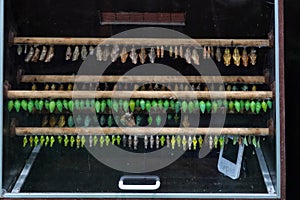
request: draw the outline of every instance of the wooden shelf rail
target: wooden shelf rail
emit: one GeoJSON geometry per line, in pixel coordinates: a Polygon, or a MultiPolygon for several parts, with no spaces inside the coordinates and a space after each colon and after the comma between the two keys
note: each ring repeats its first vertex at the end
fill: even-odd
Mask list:
{"type": "Polygon", "coordinates": [[[73,128],[65,127],[67,128],[36,127],[15,127],[15,134],[20,136],[23,135],[85,135],[125,135],[172,135],[218,135],[216,134],[225,135],[249,135],[264,136],[269,135],[269,128],[220,128],[216,127],[204,128],[171,128],[153,127],[149,128],[143,127],[127,127],[123,128],[117,127],[106,128],[98,127],[79,127],[73,128]]]}
{"type": "Polygon", "coordinates": [[[70,99],[71,98],[77,99],[96,98],[124,98],[122,99],[131,98],[162,99],[191,99],[195,98],[200,99],[212,99],[216,98],[225,99],[266,99],[273,98],[272,91],[42,91],[20,90],[9,90],[7,93],[7,97],[10,99],[14,99],[18,98],[20,99],[24,98],[28,99],[43,98],[41,99],[47,98],[51,99],[64,98],[70,99]]]}
{"type": "Polygon", "coordinates": [[[23,75],[20,82],[27,82],[31,83],[35,82],[40,83],[69,83],[86,82],[90,83],[99,82],[110,82],[133,83],[188,83],[186,82],[193,83],[252,83],[260,83],[262,84],[267,82],[264,76],[142,76],[112,76],[80,75],[76,76],[72,75],[23,75]]]}
{"type": "Polygon", "coordinates": [[[169,45],[173,46],[177,45],[190,46],[200,45],[205,46],[219,46],[234,47],[238,46],[245,47],[249,46],[266,47],[270,47],[270,39],[199,39],[177,38],[85,38],[63,37],[13,37],[13,44],[29,44],[33,45],[37,44],[42,45],[90,45],[107,44],[111,45],[116,44],[129,45],[146,46],[169,45]]]}

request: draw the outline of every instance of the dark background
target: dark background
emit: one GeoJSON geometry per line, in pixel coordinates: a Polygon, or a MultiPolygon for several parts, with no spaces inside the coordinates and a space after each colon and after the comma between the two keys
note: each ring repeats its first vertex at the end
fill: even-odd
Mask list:
{"type": "Polygon", "coordinates": [[[298,152],[297,147],[299,140],[297,136],[300,134],[297,124],[298,118],[300,98],[299,99],[300,85],[299,79],[300,67],[300,34],[299,25],[300,13],[299,15],[300,2],[296,0],[284,0],[284,13],[285,11],[284,20],[284,24],[285,30],[284,34],[285,44],[285,75],[286,113],[286,141],[287,163],[287,199],[295,199],[295,197],[299,196],[299,192],[297,191],[299,184],[299,172],[298,172],[295,161],[297,161],[299,156],[298,152]]]}
{"type": "MultiPolygon", "coordinates": [[[[295,197],[299,196],[297,189],[299,184],[299,170],[297,170],[297,164],[299,152],[298,145],[299,147],[298,140],[299,130],[297,126],[298,118],[297,114],[300,110],[299,108],[300,100],[299,96],[300,88],[299,76],[300,70],[300,32],[299,28],[300,10],[300,1],[296,0],[284,0],[284,25],[285,55],[285,96],[286,94],[285,103],[285,107],[286,111],[285,115],[286,123],[286,153],[287,171],[286,169],[287,177],[287,199],[296,199],[295,197]]],[[[51,17],[51,9],[49,14],[51,17]]],[[[208,31],[205,33],[209,35],[208,31]]],[[[39,12],[37,8],[36,12],[39,12]]],[[[63,34],[62,32],[57,34],[63,34]]],[[[71,16],[65,16],[68,17],[73,17],[71,16]]]]}

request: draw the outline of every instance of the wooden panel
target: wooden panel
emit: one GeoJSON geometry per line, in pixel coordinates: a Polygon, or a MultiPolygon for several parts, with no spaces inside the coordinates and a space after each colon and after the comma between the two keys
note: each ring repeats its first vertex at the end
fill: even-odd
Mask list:
{"type": "Polygon", "coordinates": [[[172,13],[168,12],[101,12],[100,15],[100,24],[104,25],[115,24],[149,24],[166,25],[185,25],[185,13],[181,12],[172,13]]]}
{"type": "Polygon", "coordinates": [[[199,45],[206,46],[218,46],[233,47],[238,46],[245,47],[249,46],[251,47],[255,46],[260,47],[269,47],[271,42],[267,39],[193,39],[171,38],[74,38],[70,37],[66,38],[54,37],[15,37],[13,40],[13,44],[30,44],[49,45],[53,44],[54,45],[88,45],[109,44],[113,45],[114,44],[131,45],[146,46],[169,45],[176,46],[174,45],[193,46],[199,45]]]}
{"type": "Polygon", "coordinates": [[[193,83],[249,83],[265,83],[265,76],[92,76],[94,75],[88,76],[80,75],[76,76],[68,75],[23,75],[21,81],[22,82],[30,82],[51,83],[51,82],[58,83],[56,82],[63,83],[89,82],[87,83],[95,82],[114,82],[135,83],[133,82],[142,83],[184,83],[188,82],[193,83]]]}
{"type": "Polygon", "coordinates": [[[11,99],[18,98],[47,98],[51,99],[62,98],[120,98],[135,98],[158,99],[194,99],[210,99],[216,98],[225,99],[223,98],[232,99],[265,99],[272,98],[273,96],[271,91],[209,91],[149,91],[41,91],[11,90],[7,92],[7,97],[11,99]]]}
{"type": "Polygon", "coordinates": [[[207,128],[167,128],[157,127],[159,128],[154,127],[150,128],[144,127],[136,127],[132,128],[128,127],[120,128],[114,127],[110,128],[102,127],[85,127],[67,128],[35,127],[17,127],[15,130],[16,135],[78,135],[76,134],[83,135],[104,135],[102,134],[112,135],[116,134],[121,135],[125,134],[140,135],[253,135],[264,136],[269,134],[269,128],[221,128],[223,127],[217,128],[213,127],[207,128]]]}

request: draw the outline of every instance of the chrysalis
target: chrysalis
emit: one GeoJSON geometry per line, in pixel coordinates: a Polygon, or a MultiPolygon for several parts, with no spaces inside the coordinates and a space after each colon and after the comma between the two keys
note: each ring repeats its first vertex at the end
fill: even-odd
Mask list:
{"type": "Polygon", "coordinates": [[[143,65],[145,63],[146,57],[147,57],[145,48],[143,47],[142,47],[140,52],[139,55],[140,61],[143,65]]]}
{"type": "Polygon", "coordinates": [[[216,60],[219,62],[221,62],[222,56],[221,51],[219,47],[217,47],[215,55],[216,56],[216,60]]]}
{"type": "Polygon", "coordinates": [[[199,58],[200,60],[199,55],[196,49],[194,48],[192,52],[192,56],[191,57],[194,63],[194,64],[199,65],[200,64],[199,60],[199,58]]]}
{"type": "Polygon", "coordinates": [[[116,61],[119,55],[119,50],[120,50],[118,45],[116,44],[115,44],[112,49],[111,51],[110,58],[111,56],[111,61],[114,62],[116,61]]]}
{"type": "Polygon", "coordinates": [[[154,63],[155,61],[155,56],[156,58],[154,47],[151,47],[150,52],[148,55],[151,63],[154,63]]]}
{"type": "Polygon", "coordinates": [[[37,62],[37,61],[39,58],[40,53],[40,49],[37,47],[36,46],[34,53],[34,54],[31,60],[33,62],[37,62]]]}
{"type": "Polygon", "coordinates": [[[229,48],[226,48],[223,55],[224,62],[225,66],[229,66],[231,61],[231,57],[230,50],[229,48]]]}
{"type": "Polygon", "coordinates": [[[185,51],[184,57],[187,63],[190,64],[191,64],[191,51],[189,47],[187,48],[186,49],[186,53],[185,51]]]}
{"type": "Polygon", "coordinates": [[[179,47],[175,46],[174,51],[174,55],[175,59],[178,58],[178,48],[179,47]]]}
{"type": "Polygon", "coordinates": [[[87,49],[85,45],[83,45],[81,51],[81,59],[84,60],[87,58],[87,53],[88,55],[87,49]]]}
{"type": "Polygon", "coordinates": [[[156,54],[157,58],[160,58],[160,53],[161,55],[160,48],[158,45],[156,48],[156,54]]]}
{"type": "Polygon", "coordinates": [[[206,59],[207,57],[207,52],[206,47],[203,47],[203,59],[206,59]]]}
{"type": "Polygon", "coordinates": [[[97,45],[96,50],[96,60],[98,61],[102,61],[102,53],[103,55],[102,49],[100,45],[97,45]]]}
{"type": "Polygon", "coordinates": [[[133,64],[137,64],[137,60],[138,56],[136,52],[136,50],[133,46],[131,50],[129,57],[130,56],[131,59],[133,64]]]}
{"type": "Polygon", "coordinates": [[[39,61],[44,61],[45,58],[47,53],[47,47],[45,46],[43,46],[42,51],[40,56],[39,61]]]}
{"type": "Polygon", "coordinates": [[[256,54],[256,50],[253,48],[251,48],[250,55],[249,54],[250,59],[250,63],[253,65],[257,64],[256,63],[257,55],[256,54]]]}
{"type": "Polygon", "coordinates": [[[211,49],[208,45],[207,50],[207,56],[205,56],[209,59],[211,55],[211,49]]]}
{"type": "Polygon", "coordinates": [[[126,62],[128,55],[128,53],[126,47],[124,46],[120,54],[121,58],[121,62],[124,63],[126,62]]]}
{"type": "Polygon", "coordinates": [[[24,54],[27,54],[27,45],[25,45],[24,50],[24,54]]]}
{"type": "Polygon", "coordinates": [[[173,55],[173,47],[171,45],[169,48],[169,56],[172,57],[173,55]]]}
{"type": "Polygon", "coordinates": [[[65,54],[65,60],[70,60],[72,55],[72,50],[70,46],[68,46],[65,54]]]}
{"type": "Polygon", "coordinates": [[[162,45],[161,47],[160,54],[161,52],[160,58],[163,58],[164,56],[164,47],[162,45]]]}
{"type": "Polygon", "coordinates": [[[91,44],[89,47],[89,55],[94,55],[94,48],[91,44]]]}
{"type": "Polygon", "coordinates": [[[246,48],[244,48],[242,52],[242,58],[241,56],[243,66],[246,67],[248,66],[249,55],[248,54],[246,48]]]}
{"type": "Polygon", "coordinates": [[[144,149],[147,149],[148,147],[148,141],[149,143],[148,138],[145,134],[144,139],[144,149]]]}
{"type": "Polygon", "coordinates": [[[102,58],[103,61],[107,61],[108,58],[110,53],[109,50],[109,46],[107,46],[109,45],[105,46],[103,53],[102,58]]]}
{"type": "Polygon", "coordinates": [[[184,56],[183,51],[183,47],[181,46],[180,45],[179,51],[179,55],[182,59],[184,56]]]}
{"type": "Polygon", "coordinates": [[[51,45],[47,54],[44,62],[50,62],[54,56],[54,47],[55,46],[51,45]]]}
{"type": "Polygon", "coordinates": [[[21,55],[22,51],[22,46],[20,45],[18,45],[17,50],[17,54],[20,55],[21,55]]]}
{"type": "Polygon", "coordinates": [[[239,49],[236,47],[234,50],[232,57],[234,61],[234,63],[237,67],[238,66],[240,65],[240,61],[241,55],[240,57],[239,49]]]}
{"type": "Polygon", "coordinates": [[[211,47],[211,58],[214,58],[214,47],[211,47]]]}
{"type": "Polygon", "coordinates": [[[26,56],[25,58],[25,62],[29,62],[31,59],[34,53],[34,49],[31,45],[29,52],[26,56]]]}
{"type": "Polygon", "coordinates": [[[73,61],[74,61],[78,60],[79,54],[79,47],[77,46],[76,45],[73,53],[72,60],[73,61]]]}

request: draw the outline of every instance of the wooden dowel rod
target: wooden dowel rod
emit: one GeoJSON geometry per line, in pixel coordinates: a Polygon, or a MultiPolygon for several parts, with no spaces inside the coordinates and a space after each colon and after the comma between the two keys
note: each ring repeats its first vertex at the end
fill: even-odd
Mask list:
{"type": "Polygon", "coordinates": [[[191,46],[195,45],[210,46],[228,46],[226,47],[235,46],[240,46],[244,47],[246,46],[269,47],[271,42],[267,39],[195,39],[173,38],[75,38],[67,37],[63,38],[59,37],[15,37],[13,41],[14,44],[29,44],[52,45],[50,44],[57,45],[89,45],[108,44],[112,45],[114,44],[131,45],[146,46],[169,45],[173,45],[171,46],[178,45],[191,46]]]}
{"type": "Polygon", "coordinates": [[[78,76],[66,75],[23,75],[21,81],[21,82],[25,82],[54,83],[66,83],[83,82],[87,82],[91,83],[96,82],[111,82],[132,83],[136,82],[139,83],[184,83],[188,82],[193,83],[223,83],[221,82],[230,83],[265,83],[265,76],[94,76],[82,75],[78,76]]]}
{"type": "Polygon", "coordinates": [[[160,128],[162,127],[156,128],[136,127],[132,128],[132,127],[121,128],[117,127],[107,128],[96,127],[64,128],[39,127],[38,127],[16,127],[15,130],[16,135],[78,135],[76,134],[83,135],[104,135],[102,134],[111,135],[117,134],[120,135],[128,134],[139,135],[199,135],[214,135],[218,134],[223,135],[258,135],[260,136],[269,135],[269,128],[217,128],[213,127],[209,128],[174,128],[176,127],[170,128],[160,128]]]}
{"type": "Polygon", "coordinates": [[[193,98],[202,99],[218,98],[223,99],[261,99],[272,98],[272,91],[41,91],[15,90],[11,90],[7,92],[7,97],[11,99],[20,98],[47,98],[51,99],[64,98],[75,98],[73,99],[80,98],[121,98],[125,99],[134,98],[158,99],[163,98],[172,99],[195,99],[193,98]]]}

